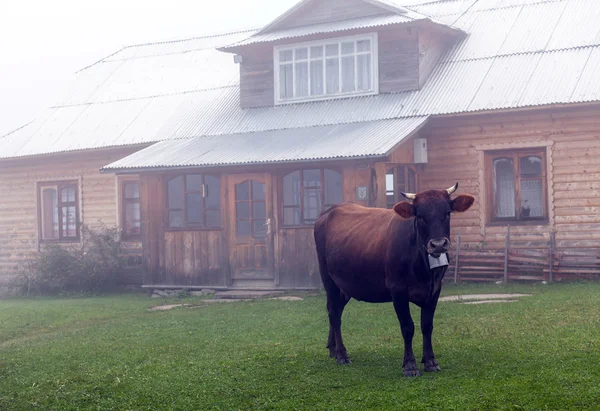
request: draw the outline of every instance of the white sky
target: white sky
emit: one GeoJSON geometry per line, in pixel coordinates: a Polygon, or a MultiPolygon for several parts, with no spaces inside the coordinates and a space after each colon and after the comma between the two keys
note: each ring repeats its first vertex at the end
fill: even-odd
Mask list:
{"type": "Polygon", "coordinates": [[[34,119],[42,109],[54,104],[65,92],[74,72],[110,54],[127,45],[221,33],[240,29],[257,28],[271,21],[300,0],[80,0],[0,0],[0,136],[34,119]]]}

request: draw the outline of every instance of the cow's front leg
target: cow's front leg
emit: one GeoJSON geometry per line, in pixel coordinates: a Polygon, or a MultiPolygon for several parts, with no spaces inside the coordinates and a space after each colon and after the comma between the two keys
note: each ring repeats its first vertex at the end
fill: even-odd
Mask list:
{"type": "Polygon", "coordinates": [[[439,295],[439,290],[429,303],[425,305],[421,308],[421,328],[423,336],[423,353],[422,362],[424,365],[425,372],[437,372],[441,370],[435,358],[432,343],[433,321],[439,295]]]}
{"type": "Polygon", "coordinates": [[[410,311],[408,295],[401,294],[393,295],[393,303],[399,322],[404,342],[403,374],[406,376],[411,377],[421,376],[417,367],[415,358],[412,347],[412,342],[414,334],[414,323],[411,316],[410,311]]]}

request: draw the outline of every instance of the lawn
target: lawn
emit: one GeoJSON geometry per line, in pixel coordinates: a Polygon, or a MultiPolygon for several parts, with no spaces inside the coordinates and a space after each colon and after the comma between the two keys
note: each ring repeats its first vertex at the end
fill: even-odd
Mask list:
{"type": "MultiPolygon", "coordinates": [[[[149,313],[149,306],[173,300],[150,299],[141,294],[69,299],[13,299],[0,301],[0,410],[34,409],[194,409],[332,409],[481,410],[598,409],[600,402],[600,283],[564,285],[446,286],[443,294],[502,292],[530,292],[535,295],[507,304],[467,305],[456,302],[440,302],[435,322],[434,346],[442,372],[411,379],[402,376],[402,340],[391,304],[370,304],[351,301],[344,314],[343,332],[353,365],[338,366],[325,349],[328,328],[323,295],[306,296],[303,301],[262,300],[208,305],[196,297],[182,301],[201,306],[149,313]]],[[[421,339],[418,332],[414,348],[420,359],[421,339]]],[[[413,317],[418,321],[418,309],[413,306],[413,317]]]]}

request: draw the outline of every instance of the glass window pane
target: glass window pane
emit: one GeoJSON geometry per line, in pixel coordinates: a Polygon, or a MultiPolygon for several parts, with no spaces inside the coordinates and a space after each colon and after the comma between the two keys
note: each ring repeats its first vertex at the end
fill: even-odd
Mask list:
{"type": "Polygon", "coordinates": [[[124,194],[126,199],[140,199],[139,183],[135,182],[131,182],[133,183],[125,183],[124,186],[124,194]]]}
{"type": "Polygon", "coordinates": [[[292,64],[287,64],[285,65],[281,65],[279,69],[279,89],[280,99],[291,98],[293,97],[293,68],[292,64]]]}
{"type": "Polygon", "coordinates": [[[293,57],[293,51],[291,50],[284,50],[279,52],[279,61],[281,62],[292,61],[293,57]]]}
{"type": "Polygon", "coordinates": [[[357,80],[358,90],[369,90],[372,88],[371,81],[372,76],[371,65],[371,56],[367,54],[357,56],[357,80]]]}
{"type": "Polygon", "coordinates": [[[283,179],[283,206],[300,206],[300,171],[296,171],[287,175],[283,179]]]}
{"type": "Polygon", "coordinates": [[[125,225],[124,229],[126,234],[131,235],[136,235],[140,234],[141,223],[140,218],[140,203],[130,203],[125,205],[125,225]]]}
{"type": "Polygon", "coordinates": [[[249,181],[245,181],[239,184],[236,184],[236,201],[249,201],[250,199],[250,183],[249,181]]]}
{"type": "Polygon", "coordinates": [[[258,237],[258,238],[267,236],[267,231],[266,220],[253,220],[253,237],[258,237]]]}
{"type": "Polygon", "coordinates": [[[251,218],[250,217],[250,202],[238,202],[240,203],[236,203],[236,218],[241,219],[251,218]]]}
{"type": "Polygon", "coordinates": [[[342,180],[342,176],[339,172],[332,170],[325,169],[324,173],[325,183],[325,205],[328,206],[334,205],[342,202],[343,196],[342,180]]]}
{"type": "Polygon", "coordinates": [[[194,225],[203,225],[203,203],[201,194],[188,194],[186,203],[187,209],[187,223],[194,225]]]}
{"type": "Polygon", "coordinates": [[[339,92],[339,61],[336,57],[336,59],[326,59],[326,94],[335,94],[339,92]]]}
{"type": "Polygon", "coordinates": [[[321,170],[317,169],[314,169],[310,170],[304,170],[303,173],[303,183],[304,187],[321,187],[321,170]]]}
{"type": "Polygon", "coordinates": [[[76,190],[74,186],[67,186],[61,188],[61,201],[62,203],[71,202],[75,202],[75,194],[76,190]]]}
{"type": "Polygon", "coordinates": [[[205,203],[206,209],[220,209],[220,182],[217,177],[209,176],[205,176],[206,194],[205,203]]]}
{"type": "Polygon", "coordinates": [[[514,172],[513,161],[510,159],[494,159],[494,190],[496,198],[496,217],[505,218],[511,218],[516,216],[515,209],[515,199],[514,172]]]}
{"type": "Polygon", "coordinates": [[[301,62],[295,64],[295,86],[296,88],[295,93],[295,97],[303,97],[308,96],[308,62],[301,62]]]}
{"type": "Polygon", "coordinates": [[[301,223],[301,211],[300,207],[285,207],[283,211],[283,215],[284,225],[290,226],[291,225],[300,225],[301,223]]]}
{"type": "Polygon", "coordinates": [[[355,59],[354,56],[342,57],[342,92],[351,92],[355,91],[355,65],[354,63],[355,59]]]}
{"type": "Polygon", "coordinates": [[[183,210],[178,210],[172,211],[172,210],[168,212],[169,218],[169,227],[172,228],[179,228],[183,227],[183,210]]]}
{"type": "Polygon", "coordinates": [[[168,183],[168,209],[183,209],[184,194],[183,175],[172,179],[168,183]]]}
{"type": "Polygon", "coordinates": [[[393,195],[394,193],[394,175],[393,171],[386,173],[386,194],[390,194],[393,195]]]}
{"type": "Polygon", "coordinates": [[[303,217],[304,223],[311,224],[315,222],[319,216],[323,207],[322,208],[321,195],[321,189],[304,189],[304,213],[303,217]]]}
{"type": "Polygon", "coordinates": [[[54,188],[44,188],[42,192],[42,239],[59,239],[58,214],[57,190],[54,188]]]}
{"type": "Polygon", "coordinates": [[[534,177],[542,175],[542,159],[537,156],[529,156],[525,157],[520,157],[520,175],[526,177],[534,177]]]}
{"type": "Polygon", "coordinates": [[[359,52],[363,52],[370,51],[370,47],[371,41],[369,40],[362,40],[357,42],[357,51],[359,52]]]}
{"type": "Polygon", "coordinates": [[[331,45],[326,45],[326,56],[330,57],[333,56],[338,56],[339,54],[339,48],[338,44],[329,44],[331,45]]]}
{"type": "Polygon", "coordinates": [[[263,200],[263,202],[266,198],[266,185],[262,183],[254,181],[252,181],[252,198],[254,201],[259,200],[263,200]]]}
{"type": "Polygon", "coordinates": [[[221,211],[219,210],[207,210],[206,213],[206,227],[209,228],[216,228],[221,227],[221,211]]]}
{"type": "Polygon", "coordinates": [[[315,47],[311,47],[310,50],[310,58],[313,59],[318,58],[322,58],[323,56],[323,47],[321,46],[317,46],[315,47]]]}
{"type": "Polygon", "coordinates": [[[251,236],[251,224],[250,220],[237,220],[237,235],[240,236],[247,236],[247,237],[251,236]]]}
{"type": "Polygon", "coordinates": [[[311,96],[315,96],[322,95],[324,91],[323,65],[323,60],[317,60],[315,61],[311,61],[310,66],[310,79],[311,87],[310,92],[311,96]]]}
{"type": "Polygon", "coordinates": [[[342,45],[342,54],[350,54],[354,53],[354,42],[343,42],[342,45]]]}
{"type": "Polygon", "coordinates": [[[308,57],[308,50],[305,46],[304,48],[301,48],[295,49],[295,58],[296,60],[300,60],[307,59],[308,57]]]}
{"type": "Polygon", "coordinates": [[[186,180],[186,191],[189,192],[202,192],[202,184],[203,184],[201,175],[187,175],[185,176],[186,180]]]}
{"type": "Polygon", "coordinates": [[[75,206],[69,206],[65,207],[62,207],[62,237],[77,237],[76,228],[76,210],[75,206]]]}
{"type": "Polygon", "coordinates": [[[252,211],[253,217],[253,218],[258,219],[266,219],[266,203],[264,202],[253,202],[253,207],[252,205],[253,213],[252,211]]]}
{"type": "Polygon", "coordinates": [[[521,215],[523,218],[532,217],[544,217],[543,191],[542,180],[521,180],[521,195],[522,199],[521,204],[521,215]]]}

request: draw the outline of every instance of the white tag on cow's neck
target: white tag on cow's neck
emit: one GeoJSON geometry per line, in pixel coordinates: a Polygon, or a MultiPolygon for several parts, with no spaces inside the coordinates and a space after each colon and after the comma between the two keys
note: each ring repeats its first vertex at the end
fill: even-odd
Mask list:
{"type": "Polygon", "coordinates": [[[429,262],[430,268],[431,269],[449,265],[447,257],[448,256],[444,253],[437,258],[433,257],[430,255],[428,255],[429,262]]]}

